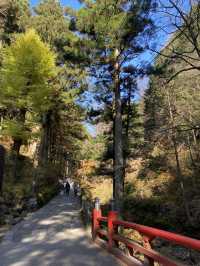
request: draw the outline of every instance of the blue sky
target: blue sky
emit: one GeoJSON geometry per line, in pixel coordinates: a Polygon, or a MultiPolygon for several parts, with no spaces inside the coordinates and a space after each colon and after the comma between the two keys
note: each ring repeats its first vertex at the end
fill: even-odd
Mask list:
{"type": "MultiPolygon", "coordinates": [[[[74,8],[79,8],[80,6],[80,2],[79,4],[78,0],[63,0],[59,1],[64,5],[66,6],[70,6],[74,8]]],[[[32,6],[33,6],[37,5],[40,1],[38,0],[32,0],[30,1],[32,6]]]]}

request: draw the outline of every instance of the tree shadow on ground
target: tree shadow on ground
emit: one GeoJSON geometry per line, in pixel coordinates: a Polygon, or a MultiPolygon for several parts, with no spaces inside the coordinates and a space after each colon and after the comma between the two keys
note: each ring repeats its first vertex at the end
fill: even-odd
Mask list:
{"type": "Polygon", "coordinates": [[[59,196],[26,220],[15,226],[10,233],[8,233],[4,241],[0,246],[1,266],[22,265],[30,266],[47,265],[60,265],[79,266],[117,265],[116,261],[106,253],[96,246],[91,244],[82,227],[80,220],[80,207],[75,199],[70,200],[64,197],[59,196]]]}

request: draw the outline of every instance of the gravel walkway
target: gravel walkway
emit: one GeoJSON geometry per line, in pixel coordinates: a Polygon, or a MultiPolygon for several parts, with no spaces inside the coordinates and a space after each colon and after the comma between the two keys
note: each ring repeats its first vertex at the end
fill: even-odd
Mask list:
{"type": "Polygon", "coordinates": [[[58,196],[52,200],[49,204],[37,211],[15,226],[5,236],[0,246],[0,266],[72,266],[115,266],[120,265],[118,261],[108,253],[95,245],[88,238],[80,220],[80,212],[79,207],[76,201],[73,197],[58,196]]]}

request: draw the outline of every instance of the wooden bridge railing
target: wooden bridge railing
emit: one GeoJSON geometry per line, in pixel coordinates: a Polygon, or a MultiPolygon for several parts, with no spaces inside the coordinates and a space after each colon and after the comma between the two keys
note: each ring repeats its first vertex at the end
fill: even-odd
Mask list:
{"type": "Polygon", "coordinates": [[[154,266],[155,262],[159,263],[164,266],[179,266],[183,265],[167,257],[156,251],[152,247],[152,241],[156,238],[161,238],[170,242],[171,243],[180,245],[190,249],[200,251],[200,240],[193,239],[189,237],[184,236],[166,231],[134,223],[123,221],[118,219],[118,213],[112,210],[108,213],[108,217],[103,217],[98,199],[95,204],[95,208],[93,209],[92,222],[92,236],[94,241],[106,248],[112,253],[128,265],[143,266],[154,266]],[[132,229],[137,231],[141,235],[142,239],[142,243],[138,243],[137,241],[131,240],[119,233],[119,227],[126,229],[132,229]],[[127,253],[122,252],[120,248],[121,243],[126,247],[127,253]],[[144,257],[144,260],[136,258],[135,254],[142,254],[144,257]]]}

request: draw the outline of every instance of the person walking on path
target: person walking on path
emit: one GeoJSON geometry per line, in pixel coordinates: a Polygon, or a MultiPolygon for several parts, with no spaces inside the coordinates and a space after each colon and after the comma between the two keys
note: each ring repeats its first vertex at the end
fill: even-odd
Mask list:
{"type": "Polygon", "coordinates": [[[78,184],[75,182],[73,186],[74,192],[74,196],[76,197],[77,196],[78,188],[78,184]]]}
{"type": "Polygon", "coordinates": [[[70,190],[70,185],[68,181],[66,180],[64,183],[65,191],[67,198],[69,196],[70,190]]]}

